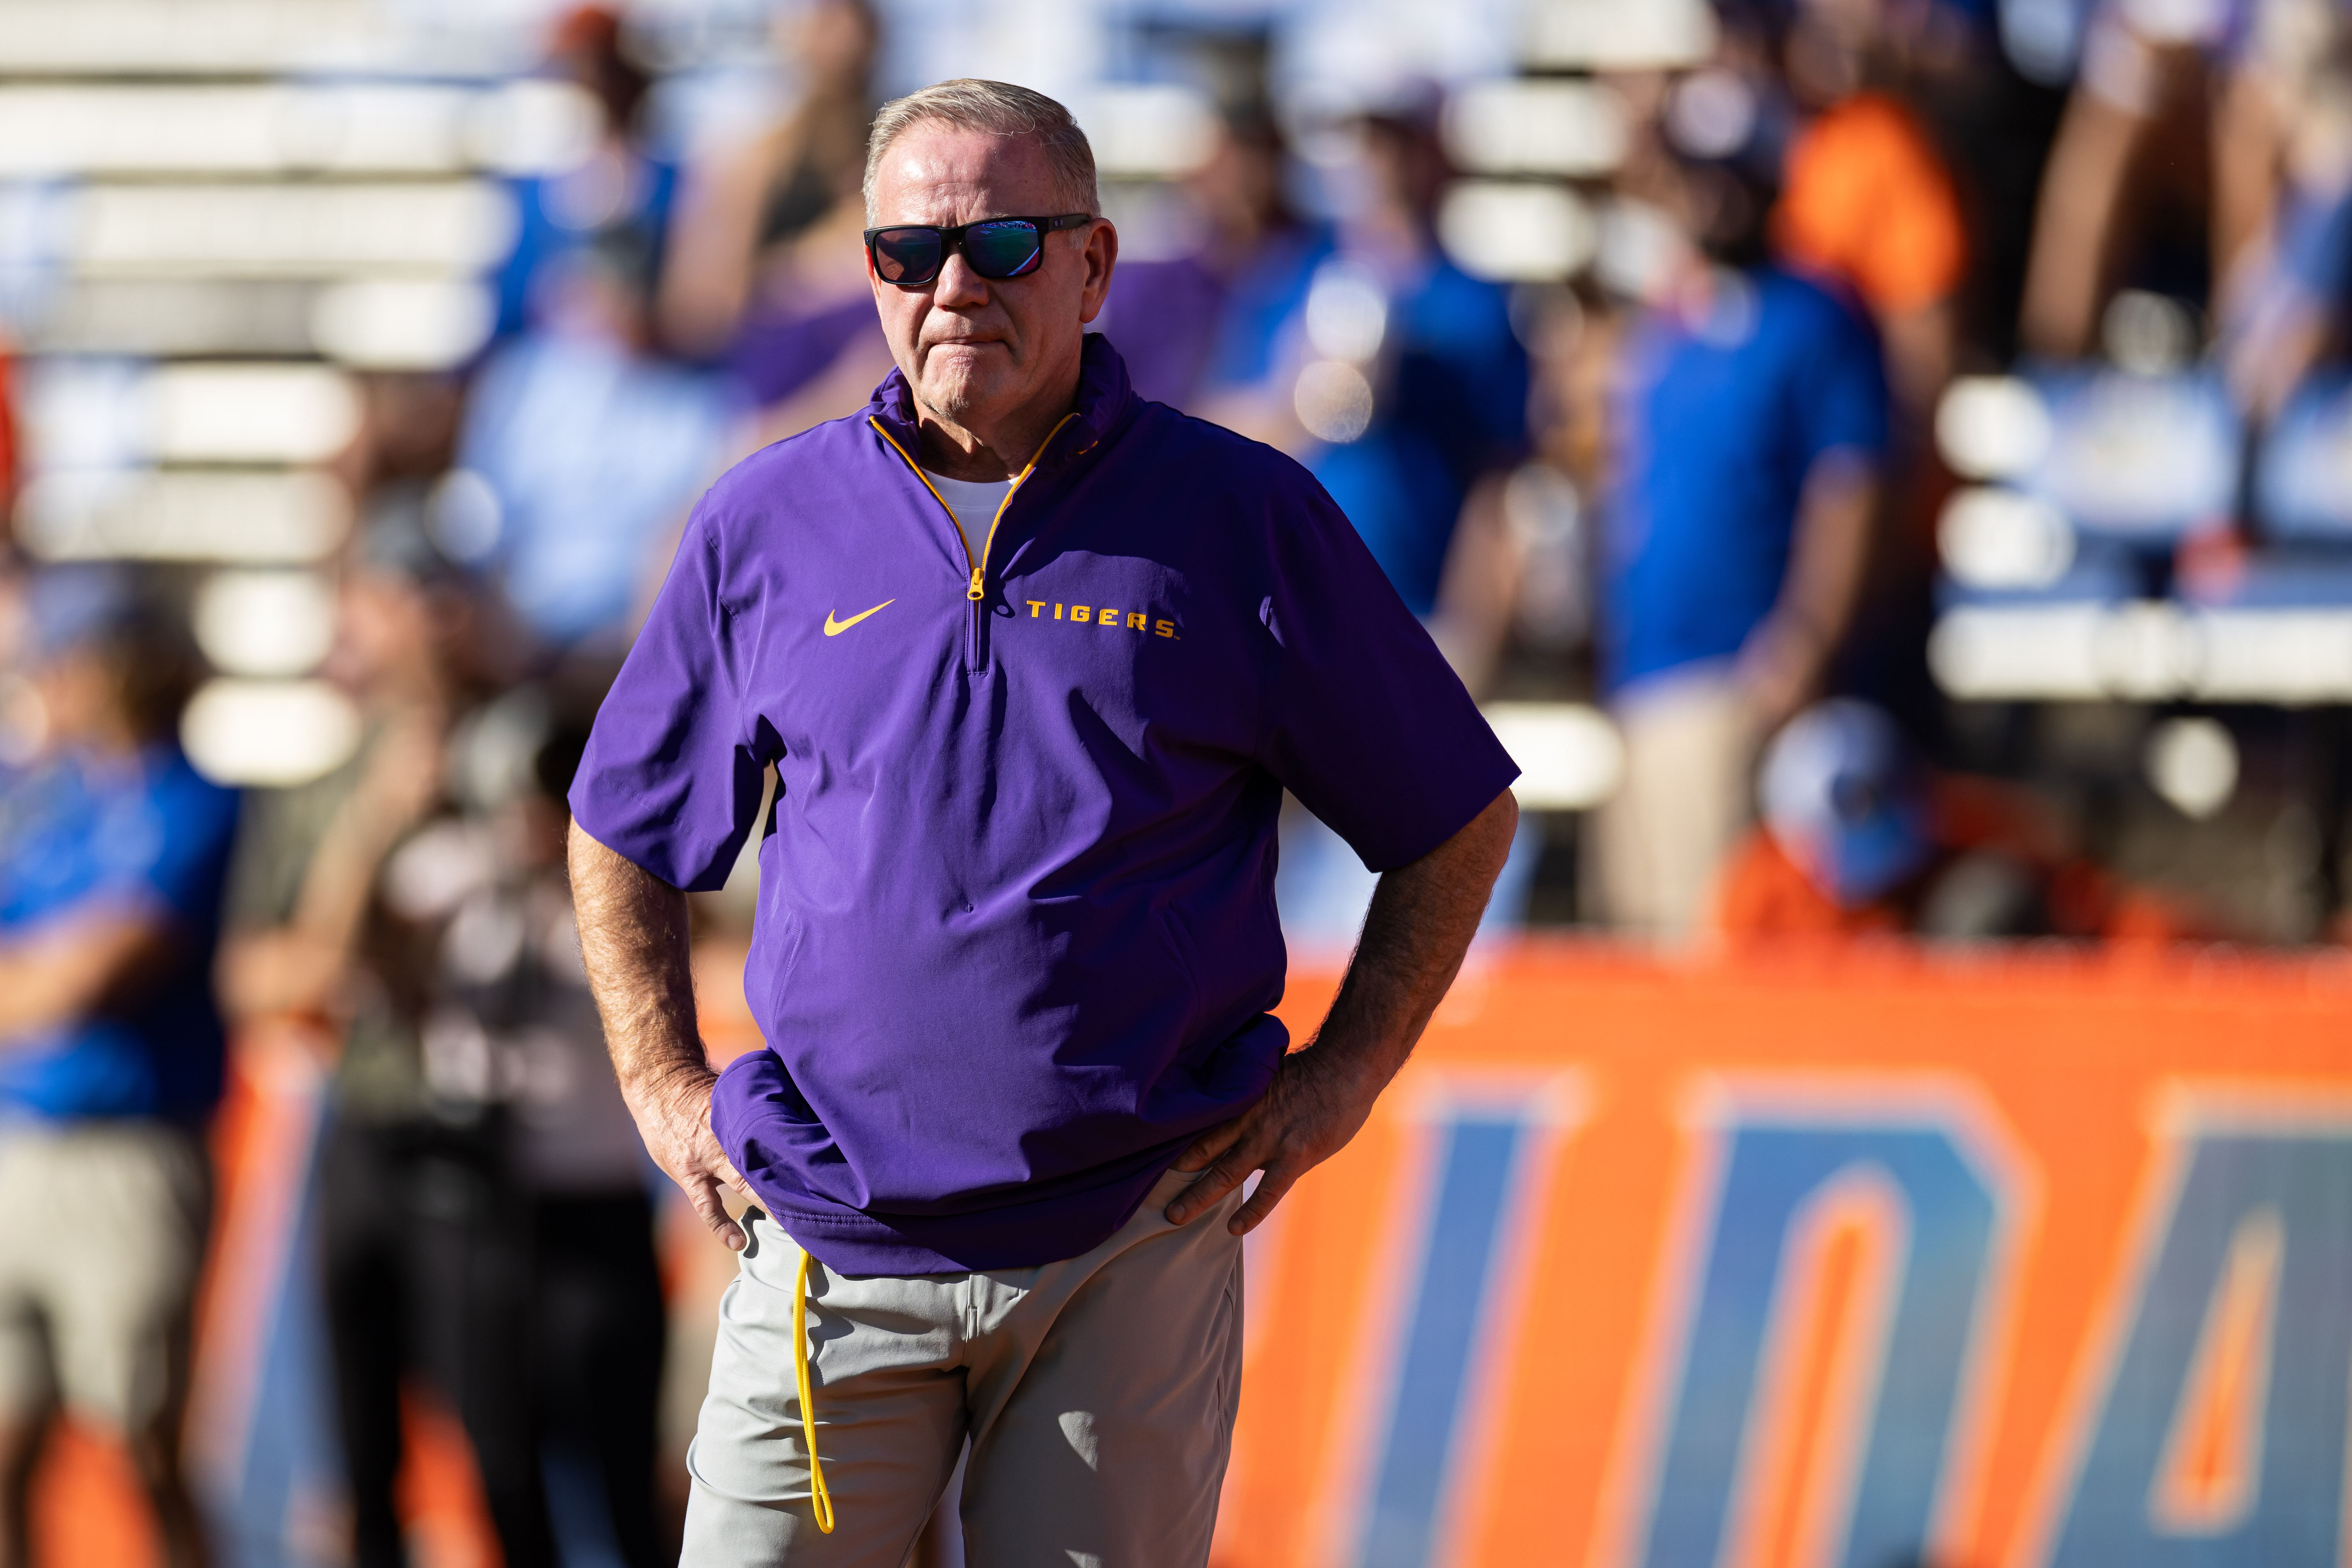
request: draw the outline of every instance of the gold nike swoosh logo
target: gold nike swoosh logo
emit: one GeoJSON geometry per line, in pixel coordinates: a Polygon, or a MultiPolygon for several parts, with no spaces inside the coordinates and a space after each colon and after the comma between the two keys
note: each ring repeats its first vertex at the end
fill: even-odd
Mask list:
{"type": "Polygon", "coordinates": [[[824,634],[828,637],[835,636],[895,602],[895,599],[886,601],[845,620],[836,620],[830,611],[824,625],[824,634]]]}

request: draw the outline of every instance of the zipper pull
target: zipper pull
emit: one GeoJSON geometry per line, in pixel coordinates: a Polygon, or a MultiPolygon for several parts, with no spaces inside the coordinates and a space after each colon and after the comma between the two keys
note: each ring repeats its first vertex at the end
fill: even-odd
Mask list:
{"type": "Polygon", "coordinates": [[[976,567],[971,570],[970,584],[968,590],[968,599],[973,601],[979,601],[984,600],[983,575],[984,568],[976,567]]]}

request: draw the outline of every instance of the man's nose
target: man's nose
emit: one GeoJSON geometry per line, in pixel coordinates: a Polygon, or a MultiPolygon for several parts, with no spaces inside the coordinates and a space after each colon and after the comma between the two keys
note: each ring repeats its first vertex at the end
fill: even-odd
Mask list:
{"type": "Polygon", "coordinates": [[[952,308],[971,308],[987,303],[989,296],[986,282],[971,267],[960,247],[946,257],[934,287],[934,305],[952,308]]]}

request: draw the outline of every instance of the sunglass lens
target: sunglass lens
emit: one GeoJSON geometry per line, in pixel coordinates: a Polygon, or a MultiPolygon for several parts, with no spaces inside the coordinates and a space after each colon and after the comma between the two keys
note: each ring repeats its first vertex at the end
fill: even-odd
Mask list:
{"type": "Polygon", "coordinates": [[[912,285],[929,281],[939,272],[942,260],[942,236],[933,228],[911,227],[884,230],[876,235],[872,246],[876,274],[888,283],[912,285]]]}
{"type": "Polygon", "coordinates": [[[974,225],[964,235],[964,251],[974,271],[983,277],[1001,280],[1021,275],[1034,266],[1040,256],[1040,236],[1035,226],[1024,221],[1011,220],[974,225]]]}

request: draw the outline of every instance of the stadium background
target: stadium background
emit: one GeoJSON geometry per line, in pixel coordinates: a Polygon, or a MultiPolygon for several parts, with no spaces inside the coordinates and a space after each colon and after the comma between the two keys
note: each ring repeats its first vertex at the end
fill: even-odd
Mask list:
{"type": "MultiPolygon", "coordinates": [[[[907,1],[883,7],[875,93],[961,74],[1006,78],[1064,97],[1089,129],[1142,294],[1107,321],[1123,347],[1185,304],[1179,267],[1216,230],[1207,172],[1235,140],[1270,147],[1296,222],[1344,224],[1367,199],[1361,126],[1400,124],[1443,153],[1424,216],[1444,256],[1505,312],[1529,395],[1422,554],[1384,555],[1522,761],[1528,823],[1481,949],[1378,1122],[1253,1240],[1248,1390],[1219,1542],[1221,1563],[2341,1564],[2352,1358],[2352,976],[2341,957],[2352,632],[2352,383],[2336,363],[2347,297],[2345,71],[2334,6],[2277,0],[1894,0],[1724,7],[1667,1],[907,1]],[[1893,715],[1912,770],[1997,808],[1996,860],[2036,883],[2034,920],[1937,942],[1923,904],[1822,894],[1801,809],[1742,841],[1697,928],[1658,936],[1612,910],[1599,841],[1634,776],[1606,666],[1611,504],[1631,486],[1605,382],[1624,334],[1666,298],[1669,214],[1638,177],[1661,125],[1683,163],[1798,186],[1785,50],[1815,22],[1849,44],[1932,155],[1863,154],[1822,221],[1877,236],[1941,199],[1958,226],[1889,260],[1858,239],[1848,287],[1876,318],[1893,385],[1879,539],[1836,689],[1893,715]],[[2231,170],[2263,162],[2270,197],[2233,219],[2231,170]]],[[[336,666],[342,576],[405,506],[444,566],[492,584],[541,642],[591,647],[618,615],[568,577],[581,553],[653,558],[692,493],[744,443],[787,434],[872,366],[847,330],[696,343],[692,297],[643,334],[605,405],[566,404],[512,371],[502,445],[484,387],[551,308],[534,287],[601,134],[577,15],[534,0],[0,0],[0,288],[10,535],[18,561],[143,560],[171,574],[209,667],[181,732],[205,772],[257,790],[299,787],[346,763],[368,722],[336,666]],[[628,514],[591,542],[563,508],[612,478],[558,428],[604,419],[634,434],[628,514]]],[[[201,1323],[188,1461],[228,1563],[334,1563],[344,1529],[322,1361],[312,1190],[337,1040],[316,1019],[246,1024],[213,1137],[223,1182],[201,1323]]],[[[814,95],[796,8],[647,0],[621,8],[611,48],[646,77],[635,145],[649,168],[706,167],[814,95]]],[[[1250,388],[1297,446],[1338,475],[1389,432],[1402,307],[1343,267],[1306,274],[1250,388]]],[[[154,1547],[120,1454],[68,1430],[45,1460],[36,1529],[45,1563],[144,1563],[154,1547]]],[[[402,1497],[419,1563],[496,1561],[463,1432],[420,1386],[402,1497]]],[[[662,1452],[675,1472],[729,1261],[672,1205],[661,1222],[671,1325],[662,1452]]],[[[1285,1013],[1311,1023],[1367,885],[1292,823],[1284,903],[1300,967],[1285,1013]]],[[[714,1058],[741,1051],[741,887],[707,906],[699,967],[714,1058]]],[[[593,1529],[563,1537],[567,1563],[615,1561],[593,1529]]],[[[0,729],[22,730],[23,681],[7,676],[0,729]]]]}

